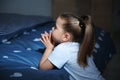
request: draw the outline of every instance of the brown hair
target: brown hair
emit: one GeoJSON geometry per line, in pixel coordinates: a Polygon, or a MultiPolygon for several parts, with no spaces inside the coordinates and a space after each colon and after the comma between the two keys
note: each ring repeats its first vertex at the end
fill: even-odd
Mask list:
{"type": "Polygon", "coordinates": [[[80,48],[78,54],[78,58],[77,60],[78,64],[84,67],[88,65],[87,58],[88,57],[92,55],[93,50],[95,42],[95,35],[94,26],[92,24],[91,17],[87,15],[88,16],[83,16],[79,17],[72,14],[66,13],[64,13],[59,16],[60,18],[65,20],[65,24],[62,26],[64,26],[64,30],[67,32],[71,33],[73,37],[72,41],[77,42],[81,43],[80,44],[80,48]]]}

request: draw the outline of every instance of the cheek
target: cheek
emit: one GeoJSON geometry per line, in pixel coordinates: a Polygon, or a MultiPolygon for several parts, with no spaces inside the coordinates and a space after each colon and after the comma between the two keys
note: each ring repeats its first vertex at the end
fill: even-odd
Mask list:
{"type": "Polygon", "coordinates": [[[57,36],[55,32],[52,32],[52,40],[56,42],[57,44],[58,42],[58,40],[56,36],[57,36]]]}
{"type": "Polygon", "coordinates": [[[59,33],[55,30],[51,32],[53,33],[52,34],[53,36],[58,34],[59,33]]]}
{"type": "Polygon", "coordinates": [[[52,33],[52,38],[54,38],[56,34],[54,30],[52,33]]]}
{"type": "Polygon", "coordinates": [[[59,33],[57,31],[53,31],[52,34],[53,41],[54,39],[56,41],[57,40],[58,42],[59,38],[59,33]]]}

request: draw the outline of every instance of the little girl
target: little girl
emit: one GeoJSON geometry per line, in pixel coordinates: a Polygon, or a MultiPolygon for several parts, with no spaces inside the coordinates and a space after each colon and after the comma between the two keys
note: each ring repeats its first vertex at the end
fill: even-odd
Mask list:
{"type": "Polygon", "coordinates": [[[72,14],[70,14],[64,13],[57,17],[55,28],[54,26],[51,33],[49,33],[45,32],[43,36],[42,34],[41,41],[45,46],[46,48],[39,65],[39,68],[43,70],[47,70],[52,69],[55,67],[59,68],[59,69],[63,67],[70,75],[70,80],[104,80],[100,73],[96,67],[93,60],[93,56],[92,55],[95,42],[95,37],[94,28],[91,21],[91,17],[89,16],[83,16],[79,17],[72,14]],[[58,44],[57,46],[55,45],[58,44]]]}

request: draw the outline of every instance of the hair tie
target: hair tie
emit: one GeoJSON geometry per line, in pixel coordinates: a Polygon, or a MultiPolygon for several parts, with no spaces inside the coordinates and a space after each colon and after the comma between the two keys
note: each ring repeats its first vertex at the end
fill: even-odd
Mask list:
{"type": "Polygon", "coordinates": [[[82,23],[80,26],[82,29],[84,27],[82,23]]]}
{"type": "Polygon", "coordinates": [[[81,19],[79,25],[81,28],[81,29],[85,29],[85,25],[83,21],[81,19]]]}

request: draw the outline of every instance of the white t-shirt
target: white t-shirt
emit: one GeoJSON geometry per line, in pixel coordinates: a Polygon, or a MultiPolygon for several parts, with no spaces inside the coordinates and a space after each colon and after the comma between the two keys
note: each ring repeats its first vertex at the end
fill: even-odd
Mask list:
{"type": "Polygon", "coordinates": [[[93,61],[93,58],[91,57],[88,58],[88,66],[85,68],[82,67],[78,65],[77,61],[77,57],[79,48],[79,43],[73,42],[64,42],[66,43],[62,43],[55,47],[53,51],[48,58],[52,64],[56,66],[56,67],[60,69],[61,68],[63,67],[70,75],[70,80],[104,80],[102,76],[101,77],[100,73],[96,67],[93,61]]]}

